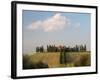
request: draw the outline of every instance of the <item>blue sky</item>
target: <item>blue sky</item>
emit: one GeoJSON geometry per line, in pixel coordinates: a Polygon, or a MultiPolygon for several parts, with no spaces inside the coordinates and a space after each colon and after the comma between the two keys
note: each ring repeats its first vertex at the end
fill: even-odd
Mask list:
{"type": "Polygon", "coordinates": [[[44,45],[45,48],[47,46],[45,45],[52,44],[58,45],[75,46],[76,44],[80,45],[81,44],[85,44],[87,45],[87,49],[90,50],[90,28],[91,24],[90,22],[91,18],[90,16],[92,15],[85,13],[78,13],[62,12],[49,12],[39,11],[35,11],[23,10],[22,21],[22,34],[23,38],[22,40],[23,44],[22,42],[23,49],[23,53],[28,53],[33,51],[34,53],[36,46],[39,46],[44,45]]]}

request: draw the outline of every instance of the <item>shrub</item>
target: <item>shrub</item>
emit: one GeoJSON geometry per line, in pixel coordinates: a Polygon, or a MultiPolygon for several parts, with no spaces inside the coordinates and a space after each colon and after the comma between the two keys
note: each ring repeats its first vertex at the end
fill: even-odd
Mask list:
{"type": "Polygon", "coordinates": [[[24,56],[23,59],[23,69],[34,69],[45,68],[49,68],[48,64],[41,62],[42,61],[37,62],[33,62],[29,61],[29,57],[28,56],[24,56]]]}

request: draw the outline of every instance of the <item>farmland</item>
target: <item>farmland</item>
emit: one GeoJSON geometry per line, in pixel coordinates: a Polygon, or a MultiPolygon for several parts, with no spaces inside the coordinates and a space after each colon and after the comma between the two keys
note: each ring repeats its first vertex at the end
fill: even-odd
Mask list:
{"type": "Polygon", "coordinates": [[[26,54],[28,55],[23,55],[23,69],[30,69],[45,68],[53,68],[68,67],[77,67],[86,66],[90,66],[91,64],[91,55],[89,51],[85,51],[83,52],[66,52],[64,56],[64,57],[66,61],[63,63],[63,56],[61,59],[61,55],[64,53],[56,52],[49,52],[39,53],[35,53],[30,55],[26,54]]]}

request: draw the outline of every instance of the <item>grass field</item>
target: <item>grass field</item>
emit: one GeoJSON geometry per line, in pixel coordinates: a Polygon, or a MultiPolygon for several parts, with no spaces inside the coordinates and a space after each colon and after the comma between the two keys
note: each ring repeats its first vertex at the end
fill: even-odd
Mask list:
{"type": "MultiPolygon", "coordinates": [[[[37,67],[42,65],[45,64],[43,65],[48,65],[47,69],[48,68],[52,68],[65,67],[75,67],[86,66],[90,66],[91,64],[91,57],[90,52],[67,52],[66,54],[67,62],[63,64],[60,63],[60,52],[51,52],[53,53],[49,52],[44,52],[46,53],[35,53],[31,55],[23,55],[23,69],[32,69],[39,68],[37,67]],[[36,66],[35,68],[33,67],[36,66]]],[[[39,69],[40,68],[41,68],[40,66],[39,69]]],[[[43,67],[45,68],[47,67],[43,67]]]]}

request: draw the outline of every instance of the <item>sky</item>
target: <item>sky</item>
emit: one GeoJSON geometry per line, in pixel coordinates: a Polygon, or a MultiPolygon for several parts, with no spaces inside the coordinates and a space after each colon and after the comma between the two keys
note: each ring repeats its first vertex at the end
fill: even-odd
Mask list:
{"type": "Polygon", "coordinates": [[[44,11],[37,11],[27,10],[23,10],[22,19],[22,49],[23,53],[28,53],[35,52],[35,48],[38,46],[42,46],[43,45],[45,49],[47,45],[54,45],[58,46],[60,45],[71,46],[75,46],[77,43],[77,45],[86,44],[87,48],[87,50],[90,50],[90,46],[91,40],[90,41],[91,37],[90,39],[91,31],[91,24],[90,22],[91,18],[91,14],[87,13],[79,13],[63,12],[58,12],[50,11],[52,12],[46,11],[48,12],[44,11]]]}

